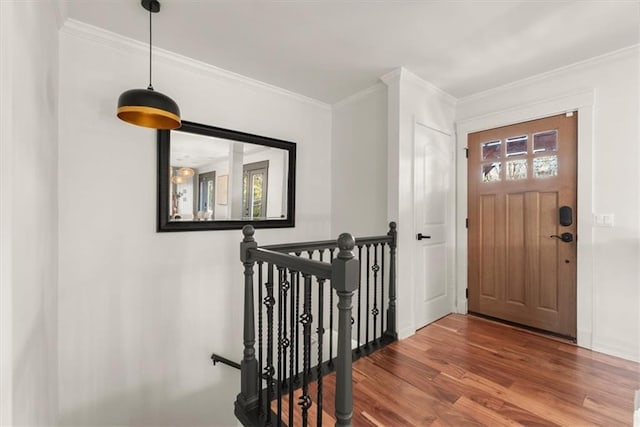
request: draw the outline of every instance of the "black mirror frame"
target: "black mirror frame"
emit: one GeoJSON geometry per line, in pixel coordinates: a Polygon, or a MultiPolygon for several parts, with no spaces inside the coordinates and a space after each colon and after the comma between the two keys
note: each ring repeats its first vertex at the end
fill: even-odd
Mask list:
{"type": "Polygon", "coordinates": [[[157,130],[157,149],[158,153],[157,176],[158,199],[157,210],[157,232],[221,230],[241,229],[244,225],[249,224],[256,228],[289,228],[295,225],[296,144],[292,142],[215,127],[183,120],[180,128],[174,130],[207,136],[283,149],[288,151],[287,204],[287,219],[247,220],[190,221],[169,221],[169,174],[171,130],[157,130]]]}

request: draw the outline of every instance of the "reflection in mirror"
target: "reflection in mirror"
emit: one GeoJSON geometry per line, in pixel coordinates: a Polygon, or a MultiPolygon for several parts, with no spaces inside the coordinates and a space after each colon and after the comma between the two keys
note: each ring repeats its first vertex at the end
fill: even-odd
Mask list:
{"type": "Polygon", "coordinates": [[[159,231],[193,230],[231,228],[240,228],[245,224],[250,223],[257,227],[293,227],[294,204],[295,144],[288,142],[183,121],[182,127],[173,131],[159,131],[159,231]]]}

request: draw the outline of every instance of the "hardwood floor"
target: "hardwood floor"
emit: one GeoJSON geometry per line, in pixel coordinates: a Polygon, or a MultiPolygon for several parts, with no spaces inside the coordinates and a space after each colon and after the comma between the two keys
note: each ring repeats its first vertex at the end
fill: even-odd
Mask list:
{"type": "MultiPolygon", "coordinates": [[[[497,425],[578,426],[591,425],[614,426],[632,425],[634,393],[640,386],[640,364],[583,349],[573,345],[509,326],[470,316],[450,315],[422,329],[409,339],[396,342],[354,363],[354,426],[445,426],[497,425]]],[[[324,425],[332,425],[335,377],[331,374],[324,379],[324,425]]],[[[315,417],[310,419],[310,425],[315,425],[315,417]]]]}

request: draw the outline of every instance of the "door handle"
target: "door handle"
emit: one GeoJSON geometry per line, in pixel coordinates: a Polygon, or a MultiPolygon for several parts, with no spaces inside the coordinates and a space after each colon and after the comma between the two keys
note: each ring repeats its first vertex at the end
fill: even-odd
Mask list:
{"type": "Polygon", "coordinates": [[[568,232],[566,232],[559,235],[553,235],[549,236],[552,238],[556,238],[566,243],[574,242],[573,241],[573,234],[568,232]]]}
{"type": "Polygon", "coordinates": [[[426,236],[421,233],[418,233],[416,237],[417,239],[418,240],[429,239],[432,237],[430,236],[426,236]]]}

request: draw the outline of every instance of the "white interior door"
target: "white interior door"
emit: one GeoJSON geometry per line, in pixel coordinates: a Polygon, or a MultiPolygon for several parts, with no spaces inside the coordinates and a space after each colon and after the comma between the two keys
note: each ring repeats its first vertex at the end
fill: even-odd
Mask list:
{"type": "Polygon", "coordinates": [[[452,312],[454,304],[453,277],[453,255],[452,250],[454,213],[452,204],[454,200],[453,189],[453,144],[451,136],[434,129],[416,123],[415,130],[414,168],[415,178],[414,199],[415,219],[415,300],[416,328],[426,325],[452,312]]]}

